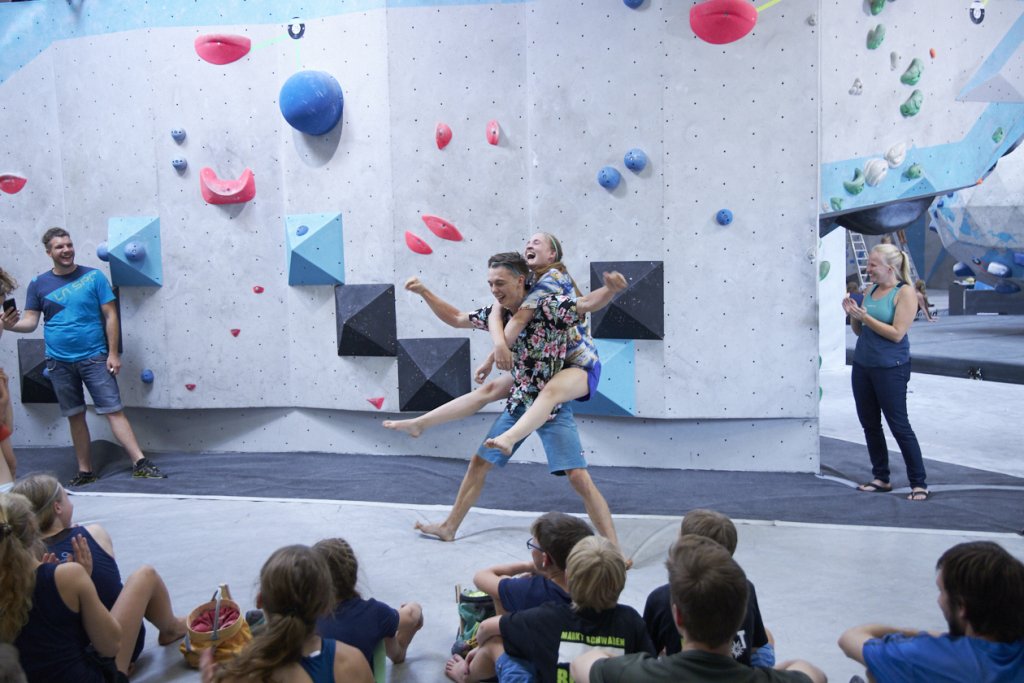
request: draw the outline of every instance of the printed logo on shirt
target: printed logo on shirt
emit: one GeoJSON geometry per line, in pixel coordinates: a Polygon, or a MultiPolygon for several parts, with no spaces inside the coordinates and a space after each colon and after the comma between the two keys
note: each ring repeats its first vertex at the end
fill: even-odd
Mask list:
{"type": "Polygon", "coordinates": [[[71,297],[73,293],[89,286],[99,273],[99,270],[92,270],[85,275],[72,282],[57,289],[47,295],[46,299],[62,305],[71,297]]]}
{"type": "Polygon", "coordinates": [[[569,664],[576,658],[595,649],[605,652],[612,656],[620,656],[625,654],[626,643],[624,638],[615,636],[587,635],[572,631],[562,631],[557,660],[556,683],[574,683],[569,671],[569,664]]]}

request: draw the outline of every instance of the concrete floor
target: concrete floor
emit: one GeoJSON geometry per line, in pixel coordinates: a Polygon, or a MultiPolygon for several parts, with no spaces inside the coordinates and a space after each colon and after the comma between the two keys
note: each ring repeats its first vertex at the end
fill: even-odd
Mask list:
{"type": "MultiPolygon", "coordinates": [[[[411,646],[406,664],[388,668],[388,680],[405,683],[443,680],[443,666],[457,626],[453,585],[469,583],[476,568],[529,557],[525,544],[534,514],[476,510],[467,518],[460,541],[450,545],[421,537],[411,530],[416,519],[440,519],[446,507],[385,505],[351,502],[243,500],[82,493],[75,496],[77,521],[102,523],[112,533],[122,569],[127,572],[144,562],[152,564],[165,576],[178,611],[184,613],[208,598],[218,583],[228,582],[243,609],[252,609],[259,567],[272,550],[289,543],[309,543],[334,534],[349,539],[361,561],[360,591],[394,605],[414,599],[424,604],[426,625],[411,646]]],[[[737,520],[740,536],[737,558],[756,586],[765,623],[776,635],[778,659],[806,658],[822,667],[833,681],[847,681],[860,668],[843,656],[834,642],[845,627],[864,622],[884,622],[927,629],[944,629],[934,584],[934,562],[946,548],[961,541],[994,538],[1024,560],[1024,540],[1020,536],[831,525],[786,524],[756,520],[737,520]]],[[[1024,463],[1010,441],[1011,407],[1024,405],[1024,387],[914,374],[909,411],[927,457],[1024,477],[1024,463]]],[[[665,581],[664,556],[678,528],[678,518],[635,516],[616,520],[624,548],[636,560],[621,601],[641,610],[648,592],[665,581]]],[[[822,374],[821,433],[826,436],[861,442],[849,388],[848,367],[822,374]]],[[[196,673],[186,668],[176,648],[159,648],[152,629],[134,681],[142,682],[199,680],[196,673]]]]}

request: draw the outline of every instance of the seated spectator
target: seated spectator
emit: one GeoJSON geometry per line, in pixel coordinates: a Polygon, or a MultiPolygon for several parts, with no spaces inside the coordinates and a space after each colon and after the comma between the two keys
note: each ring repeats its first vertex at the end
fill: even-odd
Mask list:
{"type": "Polygon", "coordinates": [[[492,597],[498,615],[535,607],[549,601],[555,601],[567,604],[571,602],[565,575],[565,565],[570,551],[582,539],[593,534],[592,528],[582,519],[560,512],[549,512],[536,519],[531,528],[532,537],[526,543],[531,552],[531,561],[497,565],[477,572],[473,579],[476,587],[492,597]]]}
{"type": "MultiPolygon", "coordinates": [[[[67,493],[55,477],[35,473],[18,482],[12,491],[25,497],[31,505],[45,550],[54,562],[61,563],[75,559],[75,542],[84,542],[88,547],[92,562],[91,577],[102,604],[112,612],[123,591],[121,574],[115,558],[111,537],[102,526],[95,524],[84,527],[73,524],[72,519],[74,507],[67,493]]],[[[159,629],[158,644],[165,646],[182,638],[186,631],[184,619],[175,615],[167,589],[163,581],[154,569],[144,565],[143,569],[152,575],[154,586],[153,591],[125,597],[124,609],[130,609],[138,626],[131,639],[124,633],[125,639],[131,641],[130,662],[135,663],[145,644],[145,628],[142,622],[143,616],[159,629]],[[145,598],[145,602],[134,602],[140,598],[145,598]]]]}
{"type": "Polygon", "coordinates": [[[52,683],[98,683],[127,675],[135,639],[122,637],[123,633],[136,634],[143,616],[137,605],[148,604],[155,592],[166,589],[152,568],[144,567],[129,576],[119,597],[110,611],[105,608],[90,577],[92,559],[88,544],[81,537],[73,540],[74,560],[59,564],[38,560],[41,543],[30,503],[20,494],[0,493],[0,584],[6,588],[0,592],[0,642],[12,642],[18,650],[28,680],[52,683]]]}
{"type": "MultiPolygon", "coordinates": [[[[775,662],[774,651],[760,613],[754,586],[748,579],[747,583],[748,597],[745,617],[733,640],[732,656],[742,664],[772,667],[775,662]]],[[[651,592],[647,598],[643,616],[656,651],[660,654],[676,654],[682,650],[682,642],[672,614],[670,585],[666,584],[651,592]]],[[[738,535],[735,525],[726,515],[708,509],[695,509],[685,515],[680,528],[680,538],[689,534],[706,537],[720,544],[733,556],[737,547],[738,535]]]]}
{"type": "Polygon", "coordinates": [[[847,656],[865,665],[870,676],[879,683],[895,681],[926,681],[938,683],[969,681],[973,683],[1018,683],[1024,679],[1024,565],[996,543],[985,541],[956,544],[938,559],[936,583],[939,591],[938,603],[950,629],[944,634],[932,634],[915,629],[905,629],[873,624],[851,628],[840,636],[839,646],[847,656]]]}
{"type": "Polygon", "coordinates": [[[654,650],[641,617],[633,608],[616,603],[625,584],[626,562],[617,547],[606,538],[592,535],[580,540],[568,556],[566,567],[567,584],[573,603],[548,602],[538,607],[491,618],[481,623],[477,638],[481,645],[464,659],[449,660],[445,674],[458,683],[483,680],[496,674],[501,682],[528,680],[526,674],[539,683],[557,683],[569,680],[568,667],[573,657],[591,650],[620,654],[641,652],[653,654],[654,650]],[[524,662],[525,670],[515,663],[512,658],[524,662]]]}
{"type": "Polygon", "coordinates": [[[331,612],[317,620],[317,633],[324,638],[330,638],[355,647],[361,651],[372,670],[374,650],[382,640],[387,656],[395,663],[404,663],[408,646],[417,632],[424,625],[421,605],[415,602],[403,603],[398,610],[372,598],[363,599],[356,590],[358,563],[351,546],[342,538],[320,540],[313,547],[313,551],[324,559],[330,572],[336,601],[331,612]]]}
{"type": "Polygon", "coordinates": [[[373,683],[373,673],[358,649],[332,639],[319,637],[315,631],[317,620],[328,613],[334,603],[334,592],[330,572],[323,558],[307,546],[294,545],[281,548],[274,552],[261,568],[257,606],[264,611],[266,625],[242,650],[235,658],[219,665],[214,664],[212,649],[203,651],[200,662],[203,683],[230,681],[234,683],[250,683],[254,681],[301,681],[310,679],[315,683],[334,681],[349,683],[373,683]]]}
{"type": "Polygon", "coordinates": [[[763,681],[780,681],[824,683],[826,679],[821,671],[809,663],[797,661],[782,664],[776,669],[744,666],[731,657],[735,635],[745,617],[748,583],[743,571],[723,546],[706,537],[687,535],[677,541],[667,562],[671,589],[672,613],[683,642],[682,652],[659,659],[646,653],[618,656],[605,650],[593,650],[574,658],[571,668],[572,678],[578,683],[600,682],[631,683],[681,683],[711,681],[727,681],[731,683],[753,683],[763,681]]]}
{"type": "Polygon", "coordinates": [[[937,318],[931,313],[932,306],[928,300],[925,282],[919,279],[915,284],[915,292],[918,303],[918,312],[923,314],[925,319],[929,322],[936,322],[937,318]]]}
{"type": "Polygon", "coordinates": [[[17,649],[12,645],[8,643],[0,643],[0,683],[27,683],[27,679],[23,670],[19,662],[19,657],[17,649]]]}

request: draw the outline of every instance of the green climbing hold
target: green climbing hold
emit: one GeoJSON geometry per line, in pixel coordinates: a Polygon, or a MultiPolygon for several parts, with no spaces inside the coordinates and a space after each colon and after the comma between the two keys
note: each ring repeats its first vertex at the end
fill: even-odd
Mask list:
{"type": "Polygon", "coordinates": [[[923,102],[923,93],[919,90],[915,89],[907,100],[907,101],[900,105],[900,112],[905,117],[911,117],[917,115],[919,112],[923,102]]]}
{"type": "Polygon", "coordinates": [[[867,48],[873,50],[879,47],[882,43],[886,34],[886,30],[883,24],[879,24],[874,28],[869,31],[867,37],[867,48]]]}
{"type": "Polygon", "coordinates": [[[823,395],[823,389],[820,385],[819,387],[819,403],[822,399],[823,395]]]}
{"type": "Polygon", "coordinates": [[[830,200],[830,205],[834,211],[838,211],[842,210],[843,206],[844,199],[841,197],[832,197],[830,200]]]}
{"type": "Polygon", "coordinates": [[[886,0],[871,0],[870,5],[870,10],[872,15],[877,15],[881,13],[885,6],[886,0]]]}
{"type": "Polygon", "coordinates": [[[1004,132],[1002,127],[998,127],[994,132],[992,136],[992,140],[997,144],[1003,140],[1004,136],[1004,132]]]}
{"type": "Polygon", "coordinates": [[[830,261],[821,261],[819,265],[819,281],[824,280],[828,275],[830,271],[830,261]]]}
{"type": "Polygon", "coordinates": [[[920,164],[914,162],[903,174],[904,179],[915,179],[920,178],[923,174],[923,169],[920,164]]]}
{"type": "Polygon", "coordinates": [[[923,62],[918,58],[914,58],[900,78],[901,82],[907,85],[915,85],[919,82],[923,69],[923,62]]]}
{"type": "Polygon", "coordinates": [[[843,181],[844,188],[850,195],[857,195],[864,189],[865,181],[865,177],[861,169],[855,169],[854,178],[850,181],[843,181]]]}

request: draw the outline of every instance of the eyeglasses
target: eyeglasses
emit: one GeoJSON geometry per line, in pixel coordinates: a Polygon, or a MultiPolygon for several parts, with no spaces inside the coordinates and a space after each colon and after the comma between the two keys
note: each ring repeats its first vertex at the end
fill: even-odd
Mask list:
{"type": "Polygon", "coordinates": [[[544,553],[543,549],[536,544],[533,537],[529,537],[526,544],[528,549],[544,553]]]}

